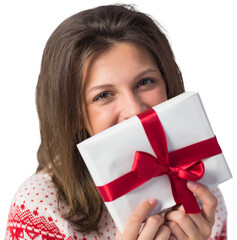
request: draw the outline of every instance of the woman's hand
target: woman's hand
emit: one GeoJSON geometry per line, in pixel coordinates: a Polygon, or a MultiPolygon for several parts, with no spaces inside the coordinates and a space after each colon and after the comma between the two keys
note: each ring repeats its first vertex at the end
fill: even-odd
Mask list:
{"type": "Polygon", "coordinates": [[[147,215],[153,210],[157,203],[157,199],[151,199],[146,201],[137,208],[131,215],[127,223],[124,231],[122,235],[119,231],[117,231],[116,238],[118,240],[133,240],[137,239],[142,240],[168,240],[170,236],[170,232],[169,228],[163,223],[165,222],[163,216],[159,215],[154,215],[150,217],[146,220],[141,232],[140,231],[142,224],[147,215]]]}
{"type": "Polygon", "coordinates": [[[187,187],[203,202],[202,213],[200,214],[186,214],[182,206],[176,209],[169,212],[165,215],[166,224],[170,229],[172,236],[179,240],[184,240],[188,239],[193,240],[204,240],[208,239],[211,235],[213,226],[215,222],[215,216],[217,204],[217,200],[213,194],[205,187],[201,184],[192,182],[188,182],[187,187]]]}

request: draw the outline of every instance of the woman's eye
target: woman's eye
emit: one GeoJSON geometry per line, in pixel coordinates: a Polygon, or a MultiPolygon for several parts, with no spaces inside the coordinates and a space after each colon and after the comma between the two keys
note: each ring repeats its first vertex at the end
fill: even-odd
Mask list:
{"type": "Polygon", "coordinates": [[[109,92],[103,92],[99,94],[93,99],[93,102],[105,99],[111,96],[112,94],[109,92]]]}
{"type": "Polygon", "coordinates": [[[137,87],[136,85],[137,88],[140,87],[147,85],[152,84],[155,82],[154,80],[149,78],[144,78],[146,79],[142,79],[142,80],[138,82],[137,87]]]}

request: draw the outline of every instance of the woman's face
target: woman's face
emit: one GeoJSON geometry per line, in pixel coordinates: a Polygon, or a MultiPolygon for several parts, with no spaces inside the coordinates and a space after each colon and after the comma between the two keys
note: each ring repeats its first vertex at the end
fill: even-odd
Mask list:
{"type": "Polygon", "coordinates": [[[144,50],[128,43],[116,43],[109,49],[95,56],[86,63],[83,76],[83,82],[85,90],[85,106],[84,111],[86,128],[91,136],[144,111],[158,104],[167,100],[166,89],[164,81],[158,68],[152,57],[144,50]]]}

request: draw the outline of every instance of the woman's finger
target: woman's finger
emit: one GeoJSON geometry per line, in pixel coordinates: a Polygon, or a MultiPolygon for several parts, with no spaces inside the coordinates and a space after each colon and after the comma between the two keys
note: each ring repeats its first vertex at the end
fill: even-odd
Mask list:
{"type": "MultiPolygon", "coordinates": [[[[195,236],[196,238],[199,234],[197,227],[195,225],[189,215],[187,215],[184,211],[180,210],[175,210],[167,213],[165,217],[166,220],[169,221],[176,223],[179,227],[184,233],[183,237],[187,236],[187,238],[194,239],[192,238],[196,239],[195,236]]],[[[199,215],[201,215],[200,213],[199,215]]],[[[176,233],[178,233],[177,231],[176,233]]]]}
{"type": "Polygon", "coordinates": [[[171,232],[170,230],[167,226],[163,225],[159,228],[159,229],[154,238],[154,240],[169,240],[170,238],[171,232]]]}
{"type": "MultiPolygon", "coordinates": [[[[188,188],[201,200],[203,204],[202,209],[202,214],[205,219],[211,224],[214,224],[215,220],[215,216],[217,204],[218,202],[215,196],[205,187],[202,184],[194,182],[189,181],[187,184],[188,188]]],[[[195,222],[195,214],[190,215],[195,222]]]]}
{"type": "MultiPolygon", "coordinates": [[[[146,221],[142,230],[140,234],[139,239],[140,240],[154,239],[154,235],[155,237],[158,231],[158,230],[162,229],[161,235],[162,235],[160,239],[163,239],[162,237],[163,235],[165,236],[167,235],[167,231],[169,231],[169,229],[163,229],[162,226],[164,223],[164,218],[160,215],[154,215],[150,217],[146,220],[146,221]]],[[[168,239],[169,238],[164,238],[164,239],[168,239]]]]}
{"type": "MultiPolygon", "coordinates": [[[[187,236],[179,226],[176,222],[167,221],[165,224],[168,226],[171,232],[171,236],[173,236],[174,239],[180,239],[184,240],[188,239],[187,236]]],[[[168,240],[172,239],[171,237],[170,239],[168,240]]]]}
{"type": "MultiPolygon", "coordinates": [[[[210,225],[208,221],[204,218],[202,214],[188,214],[194,224],[198,229],[200,231],[206,230],[205,229],[210,227],[210,225]]],[[[183,205],[180,205],[174,208],[174,209],[178,211],[182,211],[185,212],[184,207],[183,209],[183,205]]]]}
{"type": "Polygon", "coordinates": [[[176,236],[171,235],[168,240],[178,240],[178,238],[174,237],[176,236]]]}
{"type": "Polygon", "coordinates": [[[153,210],[157,203],[157,200],[152,198],[153,199],[150,199],[141,204],[130,216],[125,228],[123,235],[125,239],[136,239],[139,233],[142,223],[149,213],[153,210]]]}

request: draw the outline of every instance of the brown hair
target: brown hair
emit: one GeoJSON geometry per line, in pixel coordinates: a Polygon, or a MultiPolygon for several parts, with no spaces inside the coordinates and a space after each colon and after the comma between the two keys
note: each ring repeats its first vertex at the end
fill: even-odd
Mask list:
{"type": "Polygon", "coordinates": [[[156,62],[160,70],[166,85],[167,95],[169,99],[183,92],[184,88],[181,74],[175,61],[171,48],[165,35],[158,24],[148,16],[135,10],[132,6],[122,5],[108,5],[80,12],[70,17],[60,24],[50,37],[47,43],[43,54],[41,68],[37,86],[36,97],[36,101],[40,124],[41,138],[41,144],[38,151],[38,159],[39,165],[37,171],[45,170],[51,174],[52,178],[58,189],[59,196],[64,198],[68,205],[69,209],[65,217],[69,221],[75,224],[76,228],[82,232],[87,232],[92,230],[96,230],[103,210],[103,203],[83,160],[78,151],[76,145],[80,142],[89,137],[85,129],[82,111],[83,107],[83,99],[82,78],[83,68],[87,59],[94,54],[109,48],[116,42],[129,42],[141,47],[150,53],[156,62]]]}

